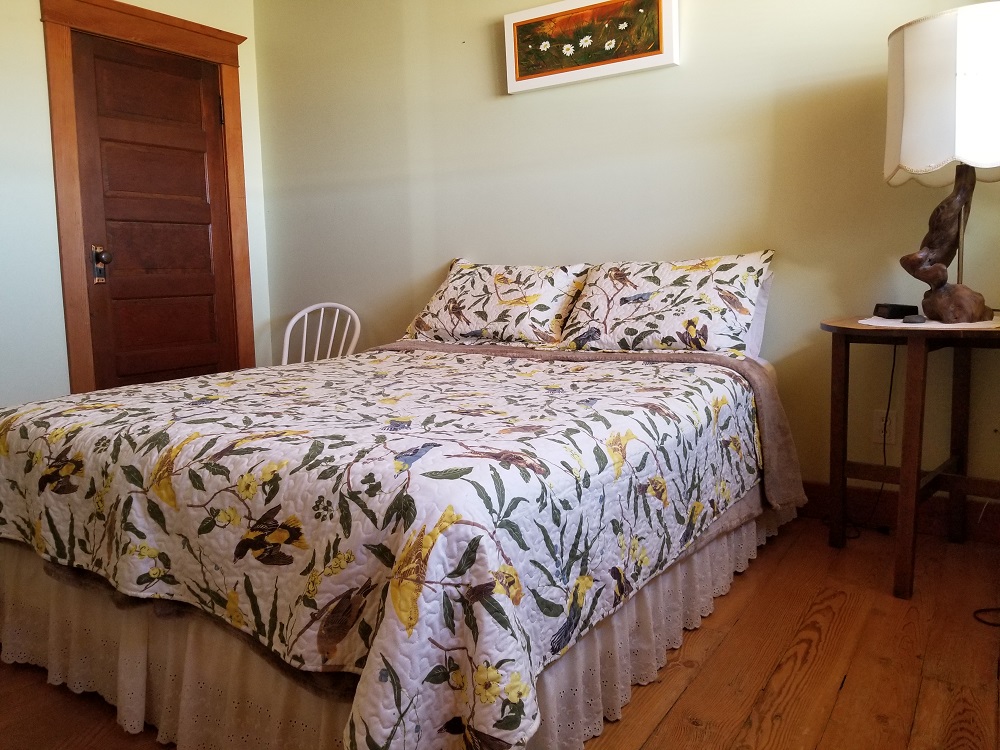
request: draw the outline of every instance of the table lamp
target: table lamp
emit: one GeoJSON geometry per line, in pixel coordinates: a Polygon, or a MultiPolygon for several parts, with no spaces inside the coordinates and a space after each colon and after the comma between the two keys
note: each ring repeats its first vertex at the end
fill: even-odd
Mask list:
{"type": "Polygon", "coordinates": [[[964,6],[906,23],[889,35],[887,130],[884,175],[889,185],[897,186],[912,178],[924,185],[938,187],[954,183],[954,191],[933,210],[919,251],[902,257],[900,263],[911,275],[931,286],[922,299],[926,318],[952,324],[992,320],[993,312],[981,295],[963,284],[964,233],[976,181],[1000,181],[1000,2],[993,1],[964,6]],[[948,266],[958,256],[957,283],[948,283],[948,266]]]}

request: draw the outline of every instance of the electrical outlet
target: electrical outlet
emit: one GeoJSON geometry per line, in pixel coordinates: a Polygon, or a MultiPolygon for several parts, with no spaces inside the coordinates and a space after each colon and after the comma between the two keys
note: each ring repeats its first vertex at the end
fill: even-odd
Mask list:
{"type": "Polygon", "coordinates": [[[882,409],[875,409],[872,415],[872,425],[871,438],[873,443],[880,444],[884,442],[888,445],[895,445],[897,440],[897,415],[896,410],[892,409],[887,412],[882,409]]]}

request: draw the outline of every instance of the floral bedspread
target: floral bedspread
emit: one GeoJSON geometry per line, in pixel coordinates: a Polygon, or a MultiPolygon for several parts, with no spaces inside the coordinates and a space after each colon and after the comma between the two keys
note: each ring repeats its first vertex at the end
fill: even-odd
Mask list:
{"type": "Polygon", "coordinates": [[[525,742],[538,723],[533,683],[540,670],[669,563],[761,477],[755,399],[744,378],[721,363],[571,362],[427,351],[374,351],[334,361],[259,369],[84,394],[0,410],[0,537],[26,542],[50,560],[98,573],[127,595],[182,600],[233,624],[298,669],[354,671],[361,676],[345,740],[350,748],[510,747],[525,742]]]}

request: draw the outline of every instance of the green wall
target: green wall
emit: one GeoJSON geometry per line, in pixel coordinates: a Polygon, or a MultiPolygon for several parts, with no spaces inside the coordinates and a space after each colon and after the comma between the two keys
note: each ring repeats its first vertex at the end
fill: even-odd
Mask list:
{"type": "MultiPolygon", "coordinates": [[[[363,346],[395,339],[441,280],[451,258],[532,263],[687,257],[775,248],[775,279],[763,352],[776,366],[807,479],[825,480],[827,470],[830,341],[818,328],[822,318],[869,313],[876,301],[918,302],[924,288],[899,268],[898,257],[919,247],[930,211],[946,193],[911,185],[891,189],[882,182],[887,36],[900,23],[953,6],[952,0],[846,0],[839,2],[680,0],[681,65],[513,95],[505,94],[502,15],[541,4],[530,0],[344,0],[340,2],[256,0],[271,299],[276,333],[296,308],[328,298],[355,306],[363,320],[363,346]]],[[[978,191],[970,229],[967,278],[1000,307],[1000,259],[991,252],[1000,236],[1000,185],[982,185],[978,191]]],[[[856,351],[853,456],[875,459],[881,452],[870,438],[872,413],[888,395],[889,349],[856,351]]],[[[979,362],[974,465],[989,472],[995,464],[1000,419],[985,390],[996,358],[986,354],[979,362]]],[[[947,419],[933,402],[927,440],[947,434],[947,419]]],[[[933,362],[934,393],[948,393],[943,360],[933,362]]]]}
{"type": "MultiPolygon", "coordinates": [[[[0,5],[0,88],[3,92],[3,108],[0,114],[0,256],[4,265],[0,296],[0,406],[65,394],[69,388],[64,321],[61,292],[43,34],[38,0],[4,0],[0,5]]],[[[134,4],[249,37],[240,47],[240,70],[254,314],[258,363],[267,364],[271,361],[271,337],[257,89],[257,73],[252,0],[216,0],[210,4],[195,0],[140,0],[134,4]]]]}
{"type": "Polygon", "coordinates": [[[0,256],[3,266],[0,287],[0,405],[64,393],[69,389],[56,226],[44,51],[38,0],[7,0],[0,5],[0,85],[4,102],[0,118],[0,256]]]}

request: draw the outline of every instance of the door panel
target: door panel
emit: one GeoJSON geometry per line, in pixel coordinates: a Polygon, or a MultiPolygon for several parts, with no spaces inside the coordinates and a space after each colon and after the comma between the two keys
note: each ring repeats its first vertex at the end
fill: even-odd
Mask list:
{"type": "Polygon", "coordinates": [[[72,41],[85,249],[91,264],[91,246],[101,246],[113,256],[106,268],[107,282],[90,285],[89,300],[97,388],[228,370],[238,367],[232,263],[218,65],[74,31],[72,41]]]}
{"type": "Polygon", "coordinates": [[[189,296],[157,299],[126,299],[114,300],[112,304],[113,317],[117,322],[115,333],[116,350],[122,352],[144,350],[172,345],[213,344],[216,337],[213,310],[213,302],[211,296],[189,296]],[[174,325],[178,316],[185,316],[185,326],[174,325]]]}
{"type": "Polygon", "coordinates": [[[205,165],[205,152],[168,147],[158,147],[110,142],[106,139],[102,143],[102,158],[105,196],[118,198],[133,197],[143,198],[172,197],[187,197],[207,207],[207,191],[204,177],[205,165]]]}
{"type": "Polygon", "coordinates": [[[211,272],[212,262],[210,227],[203,224],[174,224],[146,221],[118,221],[108,220],[106,226],[109,246],[128,247],[132,250],[114,259],[116,273],[133,275],[137,272],[198,271],[211,272]]]}
{"type": "Polygon", "coordinates": [[[95,64],[95,77],[97,81],[98,115],[116,118],[125,115],[147,118],[155,122],[174,122],[200,126],[202,113],[199,100],[200,94],[200,81],[185,75],[183,70],[154,70],[137,68],[132,65],[106,59],[96,59],[95,64]]]}
{"type": "Polygon", "coordinates": [[[115,365],[119,373],[119,377],[123,385],[149,382],[147,374],[156,367],[163,367],[164,363],[173,373],[173,377],[184,377],[205,374],[207,369],[218,357],[218,348],[216,344],[203,344],[199,345],[174,346],[162,352],[140,349],[116,355],[115,365]]]}

